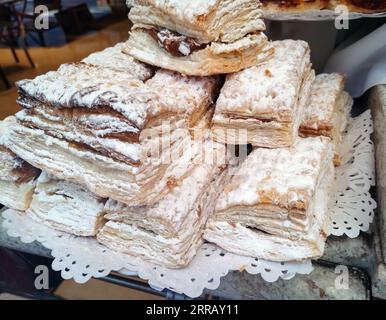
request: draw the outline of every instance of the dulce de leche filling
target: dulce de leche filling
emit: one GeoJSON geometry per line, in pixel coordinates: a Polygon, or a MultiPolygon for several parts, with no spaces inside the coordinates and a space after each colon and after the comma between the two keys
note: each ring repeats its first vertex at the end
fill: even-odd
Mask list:
{"type": "MultiPolygon", "coordinates": [[[[260,1],[264,6],[269,4],[270,3],[274,4],[281,7],[291,8],[296,7],[305,3],[306,1],[306,4],[313,3],[316,1],[314,0],[303,1],[301,0],[260,0],[260,1]]],[[[328,0],[324,0],[324,2],[328,3],[328,0]]]]}
{"type": "Polygon", "coordinates": [[[8,161],[12,161],[13,165],[12,171],[10,173],[15,179],[14,181],[18,184],[24,183],[28,183],[30,181],[35,180],[39,176],[41,171],[28,163],[24,160],[19,157],[14,153],[12,151],[1,145],[0,146],[0,153],[7,154],[10,160],[8,161]]]}
{"type": "MultiPolygon", "coordinates": [[[[386,10],[386,0],[344,0],[339,4],[350,4],[359,8],[374,11],[386,10]]],[[[260,0],[264,7],[270,4],[274,4],[280,7],[285,8],[295,8],[299,6],[311,4],[316,2],[316,0],[260,0]]],[[[328,0],[318,0],[318,4],[325,8],[331,8],[332,1],[328,0]]]]}
{"type": "Polygon", "coordinates": [[[37,179],[41,172],[42,171],[34,167],[22,159],[16,156],[15,159],[15,165],[12,171],[12,174],[17,177],[16,183],[27,183],[30,181],[37,179]]]}
{"type": "Polygon", "coordinates": [[[347,0],[347,3],[349,3],[358,7],[361,8],[369,10],[386,10],[386,1],[384,0],[347,0]]]}
{"type": "Polygon", "coordinates": [[[160,46],[174,57],[179,57],[188,56],[194,52],[205,48],[206,44],[199,43],[194,39],[166,29],[159,29],[161,30],[153,29],[145,29],[155,41],[157,41],[160,46]]]}

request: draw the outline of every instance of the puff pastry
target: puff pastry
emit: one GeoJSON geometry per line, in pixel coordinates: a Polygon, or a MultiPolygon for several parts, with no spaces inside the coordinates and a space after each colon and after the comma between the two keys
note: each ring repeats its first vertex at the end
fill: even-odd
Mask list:
{"type": "Polygon", "coordinates": [[[139,60],[152,65],[179,72],[183,74],[205,76],[224,73],[236,72],[265,60],[271,53],[267,38],[262,32],[266,28],[261,16],[260,3],[255,0],[239,0],[235,1],[227,0],[196,1],[184,0],[139,0],[131,2],[132,8],[128,17],[133,21],[133,26],[127,46],[126,52],[139,60]]]}
{"type": "MultiPolygon", "coordinates": [[[[25,109],[16,115],[17,121],[9,138],[9,146],[16,153],[23,156],[36,166],[59,178],[80,184],[101,197],[112,197],[117,200],[135,205],[155,203],[168,192],[168,182],[171,178],[177,179],[187,173],[182,170],[176,172],[173,177],[171,175],[176,166],[171,159],[179,159],[187,146],[191,146],[197,132],[204,131],[209,124],[211,111],[210,107],[218,91],[219,79],[211,77],[185,77],[179,74],[159,69],[152,78],[144,82],[133,77],[127,73],[104,67],[82,63],[62,65],[57,72],[51,72],[31,80],[25,80],[18,83],[19,93],[18,103],[25,109]],[[25,134],[29,140],[22,138],[25,134]]],[[[190,166],[184,166],[184,170],[188,171],[190,166]]]]}
{"type": "Polygon", "coordinates": [[[79,236],[95,236],[105,222],[103,209],[106,200],[95,195],[81,187],[72,183],[57,179],[47,173],[43,172],[37,181],[37,185],[33,195],[32,201],[30,206],[26,212],[28,216],[37,221],[55,229],[79,236]]]}
{"type": "Polygon", "coordinates": [[[210,144],[204,147],[216,157],[216,161],[205,162],[196,158],[193,162],[197,163],[191,171],[184,179],[180,180],[162,200],[151,206],[129,206],[110,199],[105,205],[106,218],[109,220],[97,237],[100,242],[110,248],[127,254],[139,257],[169,268],[179,268],[187,265],[192,259],[203,242],[202,235],[205,223],[214,210],[215,202],[229,176],[226,169],[228,165],[224,162],[225,146],[221,144],[210,144]]]}
{"type": "Polygon", "coordinates": [[[330,0],[330,7],[334,8],[339,5],[345,5],[348,9],[349,11],[361,13],[369,13],[386,12],[386,2],[383,0],[330,0]]]}
{"type": "Polygon", "coordinates": [[[310,62],[310,50],[308,45],[305,41],[286,40],[282,41],[275,41],[273,45],[275,52],[266,64],[255,66],[234,74],[228,75],[217,102],[213,122],[212,131],[214,139],[220,142],[232,144],[244,144],[249,143],[255,146],[274,148],[291,146],[298,134],[298,130],[304,106],[307,101],[315,75],[310,62]]]}
{"type": "Polygon", "coordinates": [[[303,12],[309,10],[320,10],[328,8],[330,0],[273,0],[260,0],[264,13],[272,13],[285,11],[288,12],[303,12]]]}
{"type": "Polygon", "coordinates": [[[6,125],[11,119],[5,119],[4,121],[0,121],[0,199],[0,203],[9,208],[21,211],[25,211],[29,207],[34,189],[36,185],[36,180],[39,175],[40,171],[32,166],[5,147],[2,141],[6,133],[6,125]]]}
{"type": "Polygon", "coordinates": [[[217,203],[215,215],[209,220],[205,231],[204,238],[231,252],[272,261],[285,261],[300,260],[320,257],[323,253],[326,235],[325,230],[325,225],[327,214],[328,190],[334,178],[333,153],[333,147],[328,138],[322,137],[298,138],[292,148],[270,149],[258,148],[253,151],[243,163],[231,182],[225,188],[217,203]]]}
{"type": "Polygon", "coordinates": [[[263,6],[264,13],[277,13],[285,11],[288,12],[302,12],[310,10],[319,10],[328,9],[332,10],[341,5],[345,5],[349,11],[353,12],[364,13],[369,13],[386,12],[386,2],[383,0],[310,0],[260,0],[263,6]]]}
{"type": "Polygon", "coordinates": [[[144,81],[150,78],[154,75],[154,71],[152,67],[145,64],[136,60],[129,55],[124,53],[123,51],[127,43],[121,42],[112,47],[107,48],[102,51],[93,53],[89,55],[89,56],[82,60],[82,62],[93,65],[107,67],[119,71],[124,72],[140,80],[144,81]]]}
{"type": "Polygon", "coordinates": [[[342,135],[347,125],[353,100],[348,93],[344,91],[344,76],[340,74],[335,73],[331,74],[321,74],[317,76],[312,88],[311,94],[307,103],[301,124],[299,130],[300,135],[304,137],[311,136],[318,136],[320,135],[328,137],[332,140],[335,146],[336,154],[334,158],[335,165],[339,165],[340,161],[338,148],[342,140],[342,135]]]}

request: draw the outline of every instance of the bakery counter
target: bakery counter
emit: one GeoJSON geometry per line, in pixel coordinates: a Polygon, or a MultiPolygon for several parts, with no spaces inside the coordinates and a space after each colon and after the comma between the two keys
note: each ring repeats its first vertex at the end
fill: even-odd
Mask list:
{"type": "MultiPolygon", "coordinates": [[[[384,187],[384,172],[386,157],[384,145],[386,140],[384,125],[386,121],[386,86],[377,86],[369,92],[367,104],[371,109],[374,120],[374,142],[376,151],[377,173],[377,191],[378,211],[376,215],[376,219],[367,233],[362,233],[358,238],[338,237],[332,236],[328,238],[324,255],[321,259],[313,263],[314,271],[309,275],[297,275],[291,280],[279,280],[273,283],[266,282],[258,275],[252,275],[245,272],[232,272],[222,279],[220,286],[215,290],[206,290],[200,298],[215,299],[221,298],[226,299],[357,299],[386,298],[386,267],[385,252],[386,244],[385,233],[386,209],[383,196],[386,191],[384,187]]],[[[107,282],[145,292],[163,296],[168,299],[186,299],[185,296],[166,290],[159,292],[148,286],[146,282],[136,277],[128,277],[115,273],[101,279],[107,282]]],[[[26,244],[15,238],[9,237],[2,226],[3,218],[0,217],[0,247],[31,254],[36,256],[50,258],[50,251],[37,242],[26,244]]],[[[353,115],[360,114],[364,110],[357,110],[354,106],[353,115]]]]}
{"type": "MultiPolygon", "coordinates": [[[[354,240],[334,237],[328,240],[324,258],[319,262],[313,262],[314,270],[310,275],[298,275],[290,280],[279,280],[273,283],[268,283],[258,275],[252,275],[245,272],[231,272],[223,279],[218,289],[212,291],[206,290],[201,298],[210,299],[328,299],[370,299],[370,283],[368,275],[369,266],[367,254],[372,246],[372,237],[368,235],[363,235],[354,240]],[[336,286],[336,282],[342,269],[342,264],[347,267],[349,284],[348,288],[336,286]]],[[[123,276],[115,273],[101,279],[107,282],[137,290],[162,296],[168,299],[186,299],[186,297],[167,290],[159,292],[151,288],[139,278],[123,276]]],[[[10,249],[44,257],[50,257],[50,251],[37,242],[26,244],[15,238],[9,237],[2,226],[3,218],[0,218],[0,246],[10,249]]]]}

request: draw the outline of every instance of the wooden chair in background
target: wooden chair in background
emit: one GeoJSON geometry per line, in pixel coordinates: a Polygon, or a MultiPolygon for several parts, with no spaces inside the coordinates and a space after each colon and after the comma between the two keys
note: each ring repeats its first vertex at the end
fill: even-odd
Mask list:
{"type": "MultiPolygon", "coordinates": [[[[21,18],[17,11],[15,10],[13,5],[5,4],[0,4],[0,46],[10,49],[14,58],[16,63],[20,62],[15,48],[21,47],[23,50],[31,67],[35,68],[35,65],[28,50],[28,44],[26,39],[24,26],[21,18]]],[[[2,68],[0,66],[0,77],[8,89],[11,86],[2,68]]]]}

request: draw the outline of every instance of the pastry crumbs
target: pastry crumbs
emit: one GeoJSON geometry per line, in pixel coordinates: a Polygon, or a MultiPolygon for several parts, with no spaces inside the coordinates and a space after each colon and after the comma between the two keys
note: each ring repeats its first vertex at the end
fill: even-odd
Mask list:
{"type": "Polygon", "coordinates": [[[272,74],[270,70],[268,69],[266,69],[264,73],[266,75],[264,76],[271,77],[272,77],[272,74]]]}
{"type": "Polygon", "coordinates": [[[327,235],[325,231],[323,229],[322,231],[321,229],[320,234],[323,238],[327,238],[327,235]]]}
{"type": "Polygon", "coordinates": [[[201,217],[202,213],[202,209],[200,205],[199,205],[197,209],[197,213],[198,217],[201,217]]]}
{"type": "Polygon", "coordinates": [[[167,182],[167,186],[170,190],[171,189],[177,185],[177,182],[176,178],[171,178],[170,179],[169,178],[167,182]]]}

